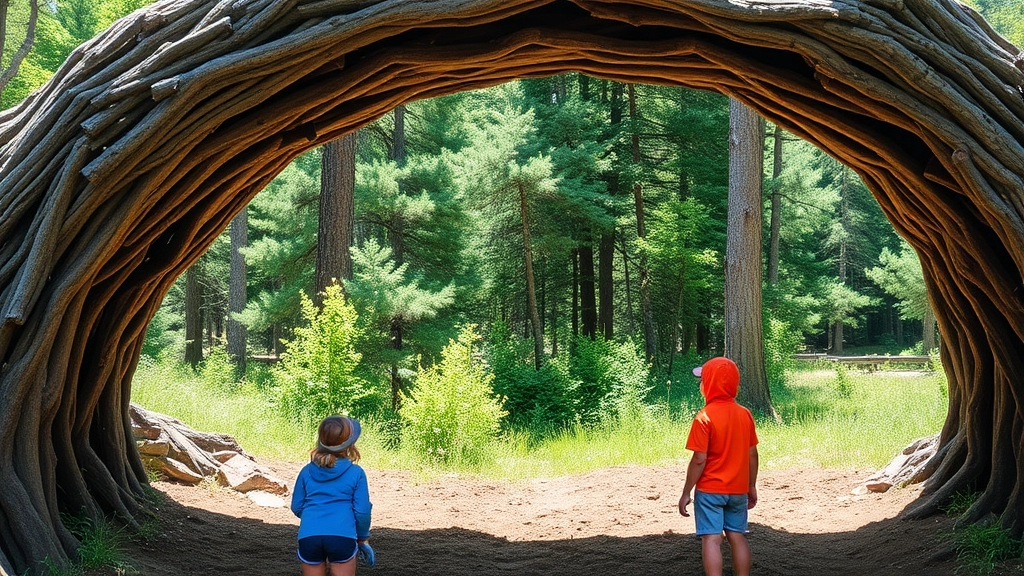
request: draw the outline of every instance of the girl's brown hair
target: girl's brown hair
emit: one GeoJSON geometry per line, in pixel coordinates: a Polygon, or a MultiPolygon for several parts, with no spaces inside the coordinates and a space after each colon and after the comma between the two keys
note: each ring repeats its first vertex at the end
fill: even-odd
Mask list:
{"type": "Polygon", "coordinates": [[[311,451],[310,456],[312,462],[323,468],[330,468],[334,466],[338,458],[345,458],[356,463],[360,458],[359,452],[354,444],[338,452],[331,452],[323,448],[323,446],[338,446],[347,440],[352,433],[353,429],[352,422],[347,418],[339,416],[331,416],[324,419],[321,423],[318,430],[318,446],[311,451]]]}

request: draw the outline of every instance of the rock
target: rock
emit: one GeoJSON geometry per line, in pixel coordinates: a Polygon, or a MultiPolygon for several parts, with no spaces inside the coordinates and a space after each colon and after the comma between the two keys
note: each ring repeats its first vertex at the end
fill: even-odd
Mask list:
{"type": "Polygon", "coordinates": [[[279,496],[260,490],[255,490],[247,493],[246,496],[259,506],[268,507],[280,508],[285,506],[285,501],[279,496]]]}
{"type": "Polygon", "coordinates": [[[169,442],[165,439],[160,439],[156,440],[143,440],[137,443],[138,450],[141,455],[162,457],[167,456],[170,448],[169,442]]]}
{"type": "Polygon", "coordinates": [[[217,477],[221,485],[226,486],[243,493],[255,490],[260,490],[277,494],[286,494],[288,490],[287,483],[276,477],[269,471],[260,467],[253,461],[241,455],[237,455],[221,464],[217,477]]]}
{"type": "Polygon", "coordinates": [[[221,450],[211,454],[211,457],[218,462],[222,464],[235,456],[239,455],[239,452],[231,450],[221,450]]]}
{"type": "Polygon", "coordinates": [[[864,481],[863,487],[872,492],[884,492],[894,486],[900,487],[910,484],[922,482],[929,475],[928,463],[937,450],[938,446],[938,434],[933,436],[917,439],[905,448],[888,464],[881,470],[864,481]]]}
{"type": "Polygon", "coordinates": [[[176,460],[168,458],[163,458],[164,465],[160,471],[171,478],[191,484],[198,484],[204,477],[190,470],[188,466],[176,460]]]}

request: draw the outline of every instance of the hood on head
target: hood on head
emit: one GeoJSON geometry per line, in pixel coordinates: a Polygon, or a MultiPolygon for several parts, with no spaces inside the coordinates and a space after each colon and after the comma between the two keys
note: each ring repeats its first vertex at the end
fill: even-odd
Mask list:
{"type": "Polygon", "coordinates": [[[343,458],[338,458],[334,466],[329,468],[320,467],[314,463],[310,463],[310,474],[313,479],[319,482],[325,482],[333,480],[344,474],[353,464],[350,460],[343,458]]]}
{"type": "Polygon", "coordinates": [[[735,398],[738,392],[740,376],[738,368],[734,362],[724,357],[717,357],[709,360],[693,372],[701,378],[700,390],[707,403],[717,400],[730,400],[735,398]]]}

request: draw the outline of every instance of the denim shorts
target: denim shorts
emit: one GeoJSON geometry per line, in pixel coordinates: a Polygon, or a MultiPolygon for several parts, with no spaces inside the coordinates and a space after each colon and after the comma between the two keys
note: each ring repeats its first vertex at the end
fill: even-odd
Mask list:
{"type": "Polygon", "coordinates": [[[694,499],[696,531],[697,536],[720,534],[724,531],[746,533],[748,526],[747,494],[734,495],[705,493],[696,489],[694,499]]]}
{"type": "Polygon", "coordinates": [[[333,563],[342,563],[352,560],[358,552],[356,539],[337,536],[310,536],[299,539],[297,553],[299,560],[305,564],[318,565],[326,561],[333,563]]]}

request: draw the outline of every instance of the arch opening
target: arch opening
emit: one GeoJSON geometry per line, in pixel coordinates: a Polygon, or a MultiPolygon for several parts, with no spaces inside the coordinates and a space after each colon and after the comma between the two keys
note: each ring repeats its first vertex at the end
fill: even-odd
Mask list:
{"type": "Polygon", "coordinates": [[[719,0],[549,1],[454,0],[442,3],[249,0],[232,4],[159,2],[120,21],[74,54],[51,82],[14,109],[0,113],[0,358],[0,483],[0,549],[0,569],[19,573],[45,557],[66,558],[78,545],[58,519],[66,508],[137,519],[145,474],[132,443],[127,413],[129,385],[148,322],[175,278],[194,262],[240,209],[297,155],[363,125],[407,101],[572,70],[611,80],[677,85],[723,92],[828,152],[860,174],[897,230],[917,249],[945,343],[941,354],[950,380],[950,407],[927,495],[918,504],[918,514],[930,513],[951,494],[970,485],[984,492],[967,517],[969,521],[994,513],[1016,537],[1024,533],[1024,306],[1019,291],[1024,275],[1024,57],[971,11],[949,0],[803,2],[773,5],[719,0]]]}

